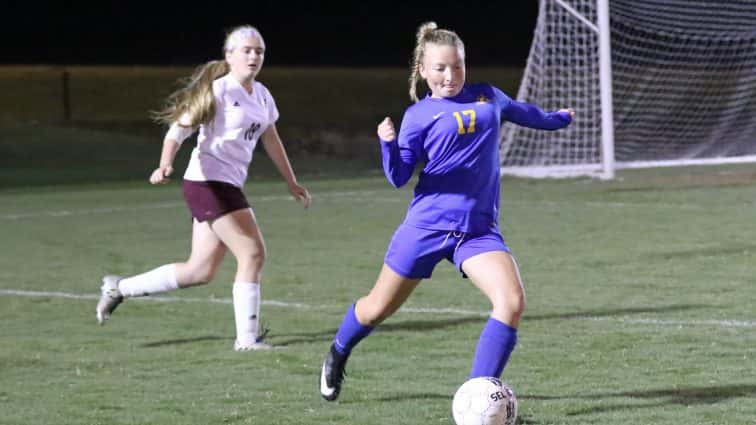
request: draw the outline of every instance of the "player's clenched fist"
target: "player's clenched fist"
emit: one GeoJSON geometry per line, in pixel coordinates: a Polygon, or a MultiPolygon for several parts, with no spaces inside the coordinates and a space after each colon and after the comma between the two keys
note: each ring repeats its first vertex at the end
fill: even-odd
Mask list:
{"type": "Polygon", "coordinates": [[[170,180],[169,178],[173,171],[172,165],[162,165],[154,170],[150,177],[150,184],[167,184],[170,180]]]}
{"type": "Polygon", "coordinates": [[[392,121],[388,116],[378,125],[377,132],[380,139],[387,142],[394,141],[396,137],[396,132],[392,121]]]}

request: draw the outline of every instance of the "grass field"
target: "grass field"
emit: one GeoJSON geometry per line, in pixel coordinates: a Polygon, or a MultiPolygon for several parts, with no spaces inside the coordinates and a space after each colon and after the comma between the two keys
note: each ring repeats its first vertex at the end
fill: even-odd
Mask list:
{"type": "MultiPolygon", "coordinates": [[[[94,312],[100,277],[106,273],[134,274],[184,257],[188,251],[190,223],[177,184],[153,188],[139,180],[90,184],[74,179],[67,185],[6,188],[0,192],[0,319],[0,424],[451,424],[451,396],[467,376],[475,344],[489,307],[483,297],[448,264],[440,264],[401,310],[353,352],[341,401],[331,404],[321,400],[316,387],[320,363],[346,307],[371,287],[393,228],[402,220],[412,189],[393,190],[374,169],[345,176],[303,172],[301,179],[315,195],[312,209],[305,211],[287,197],[283,184],[254,170],[246,191],[257,212],[269,252],[263,284],[263,315],[271,329],[270,341],[280,349],[268,352],[237,353],[232,350],[234,334],[230,301],[234,262],[229,257],[212,285],[124,303],[105,327],[96,326],[94,312]]],[[[756,228],[753,224],[756,180],[749,166],[623,173],[616,182],[601,182],[581,179],[558,181],[503,180],[501,229],[518,258],[528,294],[528,307],[520,331],[520,342],[503,376],[519,396],[519,424],[752,424],[756,424],[756,290],[754,286],[756,228]]]]}
{"type": "MultiPolygon", "coordinates": [[[[234,261],[229,257],[212,285],[125,303],[105,327],[97,326],[93,315],[101,276],[106,273],[134,274],[186,257],[191,227],[177,184],[151,188],[145,180],[157,162],[163,130],[147,121],[147,114],[189,69],[70,67],[71,119],[62,120],[61,67],[0,67],[0,216],[0,424],[451,424],[451,396],[466,378],[478,336],[489,308],[484,298],[448,264],[441,264],[401,310],[355,350],[341,400],[331,405],[321,400],[317,390],[319,366],[347,306],[372,286],[391,235],[406,210],[412,189],[392,190],[380,173],[374,136],[375,123],[387,113],[397,118],[406,104],[406,70],[265,69],[261,79],[272,89],[283,115],[279,126],[301,180],[314,195],[314,205],[306,212],[289,199],[269,160],[257,152],[246,190],[258,216],[269,251],[263,283],[263,315],[271,329],[270,341],[280,349],[269,352],[237,353],[232,350],[234,335],[231,295],[234,261]]],[[[529,300],[518,343],[504,376],[520,399],[519,425],[574,424],[756,424],[756,229],[753,225],[756,174],[750,165],[624,172],[613,183],[582,179],[547,181],[503,179],[500,225],[520,264],[529,300]]],[[[498,69],[474,70],[469,79],[489,81],[514,94],[520,72],[498,69]]],[[[180,176],[191,149],[183,148],[175,164],[180,176]]]]}

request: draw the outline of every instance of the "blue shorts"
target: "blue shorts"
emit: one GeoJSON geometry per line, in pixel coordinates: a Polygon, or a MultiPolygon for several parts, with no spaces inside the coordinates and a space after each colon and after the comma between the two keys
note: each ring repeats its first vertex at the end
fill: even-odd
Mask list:
{"type": "Polygon", "coordinates": [[[389,267],[402,276],[409,278],[430,278],[433,270],[441,260],[445,259],[452,263],[464,274],[461,267],[464,261],[476,255],[487,252],[496,251],[510,252],[499,232],[495,230],[485,233],[473,234],[456,231],[436,230],[424,229],[402,224],[396,230],[388,247],[384,261],[389,267]]]}

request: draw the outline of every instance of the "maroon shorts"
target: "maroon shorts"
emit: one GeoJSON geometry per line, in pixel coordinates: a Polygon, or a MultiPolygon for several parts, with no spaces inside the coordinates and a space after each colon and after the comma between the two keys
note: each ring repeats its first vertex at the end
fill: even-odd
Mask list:
{"type": "Polygon", "coordinates": [[[236,210],[249,208],[250,206],[244,194],[241,189],[229,183],[217,181],[194,181],[184,180],[182,186],[184,198],[191,212],[192,217],[201,222],[208,220],[214,220],[228,213],[236,210]]]}

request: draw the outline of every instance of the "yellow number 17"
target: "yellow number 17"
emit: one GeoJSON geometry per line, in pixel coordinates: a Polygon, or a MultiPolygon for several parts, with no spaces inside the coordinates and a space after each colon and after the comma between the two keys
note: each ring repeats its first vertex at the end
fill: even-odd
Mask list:
{"type": "Polygon", "coordinates": [[[476,115],[475,110],[471,109],[467,110],[463,110],[460,115],[460,112],[453,112],[454,116],[458,124],[458,134],[474,133],[475,129],[476,115]],[[465,130],[462,115],[467,115],[470,117],[468,126],[465,130]]]}

